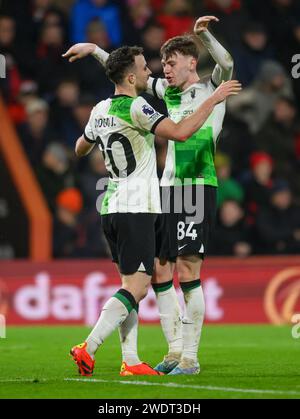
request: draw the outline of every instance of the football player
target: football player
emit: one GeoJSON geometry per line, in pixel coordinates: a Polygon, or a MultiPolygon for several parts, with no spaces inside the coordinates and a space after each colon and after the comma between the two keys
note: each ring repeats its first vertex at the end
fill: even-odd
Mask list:
{"type": "MultiPolygon", "coordinates": [[[[162,374],[139,360],[136,347],[138,317],[137,316],[138,303],[145,297],[153,274],[155,251],[155,224],[161,211],[158,179],[156,171],[156,159],[153,133],[167,140],[171,138],[175,141],[184,142],[194,134],[205,122],[215,107],[231,94],[237,94],[242,87],[236,80],[223,84],[216,90],[188,117],[180,121],[175,122],[154,110],[139,94],[146,90],[149,83],[150,72],[140,47],[123,47],[112,52],[106,61],[106,74],[115,85],[115,95],[101,102],[94,107],[83,135],[77,140],[75,149],[78,156],[83,156],[89,153],[96,144],[102,153],[109,176],[107,190],[101,206],[101,213],[103,229],[111,250],[113,262],[117,265],[122,281],[122,287],[105,304],[97,323],[85,342],[72,348],[70,352],[79,368],[80,374],[90,376],[93,372],[95,362],[94,355],[98,348],[115,329],[120,326],[120,333],[123,361],[120,375],[133,375],[137,374],[158,375],[162,374]]],[[[64,55],[67,57],[73,54],[70,50],[64,55]]]]}

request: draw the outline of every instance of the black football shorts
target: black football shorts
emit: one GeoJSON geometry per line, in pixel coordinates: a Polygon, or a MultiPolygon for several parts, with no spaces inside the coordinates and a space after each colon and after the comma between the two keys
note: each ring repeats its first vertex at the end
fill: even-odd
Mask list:
{"type": "Polygon", "coordinates": [[[153,274],[155,251],[155,225],[158,214],[148,213],[113,213],[101,216],[103,231],[110,247],[113,262],[118,264],[121,273],[125,275],[130,275],[136,272],[144,272],[149,275],[153,274]]]}
{"type": "Polygon", "coordinates": [[[203,259],[206,252],[215,221],[217,207],[216,206],[216,198],[217,188],[212,186],[202,185],[168,187],[169,191],[162,198],[163,213],[159,215],[156,224],[156,257],[174,262],[177,256],[186,255],[198,255],[203,259]],[[170,206],[163,203],[169,193],[170,206]]]}

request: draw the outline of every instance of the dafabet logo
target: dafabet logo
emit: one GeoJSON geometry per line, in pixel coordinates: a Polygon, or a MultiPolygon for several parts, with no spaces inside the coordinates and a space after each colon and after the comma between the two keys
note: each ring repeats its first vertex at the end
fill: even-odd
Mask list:
{"type": "MultiPolygon", "coordinates": [[[[300,266],[295,266],[279,271],[270,281],[266,289],[264,297],[264,306],[265,312],[271,323],[279,325],[295,323],[297,322],[291,319],[300,312],[300,266]]],[[[296,321],[299,322],[300,318],[296,321]]],[[[298,327],[296,324],[295,329],[298,327]]]]}

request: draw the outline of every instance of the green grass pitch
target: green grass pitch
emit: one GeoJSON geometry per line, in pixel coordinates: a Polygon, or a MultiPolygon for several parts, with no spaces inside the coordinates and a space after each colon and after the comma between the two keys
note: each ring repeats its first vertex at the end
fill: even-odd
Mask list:
{"type": "MultiPolygon", "coordinates": [[[[89,328],[72,326],[56,327],[8,327],[6,339],[0,339],[0,398],[121,398],[125,399],[142,398],[158,399],[163,398],[184,398],[300,398],[300,339],[292,339],[291,327],[259,326],[207,326],[203,329],[200,353],[201,372],[198,376],[126,377],[119,377],[121,355],[118,334],[114,333],[97,352],[95,373],[92,379],[80,377],[74,363],[68,355],[69,348],[73,345],[82,342],[88,333],[89,328]]],[[[160,361],[166,350],[166,344],[159,326],[141,326],[139,334],[139,347],[141,359],[153,365],[160,361]]]]}

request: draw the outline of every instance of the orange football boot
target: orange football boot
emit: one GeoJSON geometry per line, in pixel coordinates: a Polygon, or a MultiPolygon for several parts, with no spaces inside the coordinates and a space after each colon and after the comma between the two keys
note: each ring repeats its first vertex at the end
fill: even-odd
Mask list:
{"type": "Polygon", "coordinates": [[[70,354],[73,358],[78,367],[79,371],[79,374],[83,376],[92,376],[94,368],[95,362],[91,357],[86,350],[87,344],[86,342],[83,343],[75,346],[70,350],[70,354]]]}
{"type": "Polygon", "coordinates": [[[146,363],[141,363],[136,365],[130,366],[128,366],[123,360],[121,367],[120,374],[121,376],[142,375],[164,375],[164,374],[160,372],[155,370],[146,363]]]}

